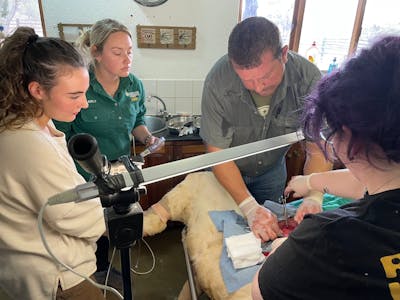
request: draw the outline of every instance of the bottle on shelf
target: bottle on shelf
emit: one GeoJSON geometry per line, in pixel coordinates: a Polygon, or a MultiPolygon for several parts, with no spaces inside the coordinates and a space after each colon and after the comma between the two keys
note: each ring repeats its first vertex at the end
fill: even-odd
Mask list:
{"type": "Polygon", "coordinates": [[[319,50],[316,45],[316,42],[314,41],[311,46],[311,47],[307,49],[306,54],[306,58],[311,62],[315,64],[317,64],[317,63],[319,56],[319,50]]]}
{"type": "Polygon", "coordinates": [[[5,38],[4,27],[3,25],[0,25],[0,41],[1,41],[5,38]]]}
{"type": "Polygon", "coordinates": [[[328,68],[328,69],[327,73],[329,74],[330,73],[338,67],[337,61],[336,57],[334,57],[328,68]]]}

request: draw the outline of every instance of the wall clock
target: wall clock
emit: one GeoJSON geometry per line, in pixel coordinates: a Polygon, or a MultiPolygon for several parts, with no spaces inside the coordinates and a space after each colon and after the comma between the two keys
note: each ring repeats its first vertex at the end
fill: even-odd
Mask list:
{"type": "Polygon", "coordinates": [[[169,0],[133,0],[138,3],[139,3],[139,4],[144,6],[151,7],[158,6],[164,3],[169,0]]]}

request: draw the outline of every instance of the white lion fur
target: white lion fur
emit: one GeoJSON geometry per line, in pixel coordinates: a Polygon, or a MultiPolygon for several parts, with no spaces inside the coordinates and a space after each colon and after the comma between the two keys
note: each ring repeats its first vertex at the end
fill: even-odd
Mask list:
{"type": "MultiPolygon", "coordinates": [[[[212,299],[219,300],[226,299],[230,300],[251,299],[251,285],[247,284],[240,289],[230,294],[226,290],[220,270],[219,263],[222,247],[222,233],[217,231],[211,219],[208,214],[208,211],[219,210],[234,210],[241,215],[240,210],[226,190],[222,187],[214,176],[212,172],[196,172],[190,174],[179,184],[170,191],[158,202],[168,211],[170,220],[179,221],[183,222],[187,227],[186,241],[189,255],[195,272],[196,284],[212,299]]],[[[166,221],[162,221],[153,208],[150,208],[144,212],[144,235],[153,235],[162,232],[166,227],[166,221]]],[[[180,299],[184,298],[181,291],[180,299]]]]}

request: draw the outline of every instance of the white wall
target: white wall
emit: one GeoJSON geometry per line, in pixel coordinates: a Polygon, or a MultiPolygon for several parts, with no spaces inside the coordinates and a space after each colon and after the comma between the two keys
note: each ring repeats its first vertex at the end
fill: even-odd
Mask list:
{"type": "MultiPolygon", "coordinates": [[[[107,18],[113,18],[127,25],[133,34],[134,46],[132,72],[143,80],[147,94],[155,94],[167,101],[167,109],[172,113],[188,112],[189,113],[200,114],[200,104],[202,84],[207,73],[217,59],[227,52],[227,40],[230,32],[237,22],[239,10],[239,0],[170,0],[158,7],[144,7],[131,0],[42,0],[47,36],[58,36],[57,23],[87,23],[91,24],[100,19],[107,18]],[[136,48],[136,25],[177,26],[196,26],[196,49],[192,50],[157,49],[136,48]]],[[[148,103],[148,110],[155,113],[158,109],[155,104],[148,103]]]]}

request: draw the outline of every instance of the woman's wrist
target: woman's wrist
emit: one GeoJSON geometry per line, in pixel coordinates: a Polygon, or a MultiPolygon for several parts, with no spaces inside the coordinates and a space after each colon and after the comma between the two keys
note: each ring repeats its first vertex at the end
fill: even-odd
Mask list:
{"type": "Polygon", "coordinates": [[[306,175],[306,185],[308,190],[311,191],[317,191],[323,194],[326,193],[330,193],[328,187],[326,186],[316,188],[315,185],[320,186],[320,182],[323,177],[320,179],[319,180],[320,176],[317,176],[317,181],[316,183],[314,179],[314,187],[311,181],[311,178],[315,175],[317,175],[314,173],[310,173],[312,174],[306,175]]]}
{"type": "Polygon", "coordinates": [[[310,173],[312,174],[306,175],[306,185],[308,189],[308,191],[314,190],[313,189],[311,183],[311,178],[314,174],[315,173],[310,173]]]}
{"type": "Polygon", "coordinates": [[[316,202],[321,205],[322,205],[323,199],[323,193],[316,190],[311,190],[307,195],[303,197],[303,201],[308,200],[312,200],[316,202]]]}
{"type": "Polygon", "coordinates": [[[150,142],[153,136],[151,135],[153,134],[150,134],[146,136],[144,140],[143,144],[147,146],[150,145],[150,142]]]}

